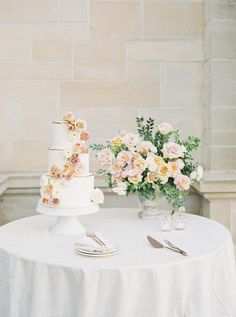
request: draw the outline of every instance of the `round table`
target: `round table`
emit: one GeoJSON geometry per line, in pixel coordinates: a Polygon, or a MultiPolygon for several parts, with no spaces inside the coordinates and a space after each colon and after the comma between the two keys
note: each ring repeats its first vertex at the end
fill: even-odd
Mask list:
{"type": "Polygon", "coordinates": [[[236,278],[234,252],[231,237],[227,229],[218,223],[200,216],[188,215],[188,222],[186,230],[165,232],[158,231],[157,220],[144,221],[137,217],[137,210],[131,209],[105,209],[96,214],[81,217],[81,222],[89,229],[95,229],[101,233],[109,240],[120,245],[121,253],[109,257],[97,258],[92,258],[76,255],[73,250],[73,243],[79,237],[73,236],[59,236],[51,234],[48,229],[55,221],[54,217],[36,216],[21,219],[0,227],[0,317],[11,317],[196,317],[236,316],[236,278]],[[145,238],[149,234],[161,241],[168,239],[189,253],[188,258],[167,249],[153,249],[145,238]]]}

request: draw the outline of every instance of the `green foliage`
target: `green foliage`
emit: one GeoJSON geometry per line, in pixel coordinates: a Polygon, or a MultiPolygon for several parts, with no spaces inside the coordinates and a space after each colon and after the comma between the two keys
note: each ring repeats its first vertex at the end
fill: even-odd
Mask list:
{"type": "Polygon", "coordinates": [[[180,143],[185,146],[185,147],[187,151],[187,152],[191,152],[199,147],[200,141],[200,139],[196,137],[192,136],[189,136],[187,139],[181,142],[180,143]]]}
{"type": "Polygon", "coordinates": [[[102,144],[92,144],[89,146],[92,150],[97,151],[99,151],[107,147],[108,146],[106,146],[102,144]]]}
{"type": "Polygon", "coordinates": [[[137,117],[136,120],[137,125],[137,129],[139,134],[145,141],[149,141],[152,142],[153,140],[153,135],[154,123],[154,119],[150,118],[145,121],[143,117],[137,117]]]}

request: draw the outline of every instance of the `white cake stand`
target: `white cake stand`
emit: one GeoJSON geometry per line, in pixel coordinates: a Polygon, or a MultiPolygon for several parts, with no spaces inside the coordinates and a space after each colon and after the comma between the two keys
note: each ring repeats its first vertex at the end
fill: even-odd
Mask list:
{"type": "Polygon", "coordinates": [[[81,235],[85,234],[86,230],[84,226],[80,222],[78,216],[91,214],[99,211],[99,207],[96,203],[91,203],[91,205],[82,207],[72,208],[57,208],[45,206],[38,204],[36,211],[44,215],[51,216],[57,216],[57,220],[55,224],[49,229],[53,234],[62,235],[81,235]]]}

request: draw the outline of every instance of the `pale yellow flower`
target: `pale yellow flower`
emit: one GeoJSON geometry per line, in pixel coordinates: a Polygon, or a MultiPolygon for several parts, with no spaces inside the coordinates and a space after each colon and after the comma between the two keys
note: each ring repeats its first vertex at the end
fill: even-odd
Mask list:
{"type": "Polygon", "coordinates": [[[134,161],[133,162],[133,166],[134,168],[139,170],[141,171],[145,170],[146,166],[146,163],[144,159],[140,158],[134,161]]]}
{"type": "Polygon", "coordinates": [[[154,160],[157,165],[159,166],[164,163],[164,161],[163,157],[159,156],[154,156],[154,160]]]}
{"type": "Polygon", "coordinates": [[[146,181],[148,183],[152,183],[156,181],[157,181],[158,177],[158,174],[156,173],[152,173],[148,172],[147,174],[146,181]]]}
{"type": "Polygon", "coordinates": [[[137,174],[133,176],[130,176],[128,179],[130,183],[137,184],[141,182],[142,180],[142,178],[140,174],[137,174]]]}
{"type": "Polygon", "coordinates": [[[123,143],[124,145],[124,141],[122,137],[118,136],[114,138],[111,140],[112,145],[115,147],[120,147],[123,143]]]}

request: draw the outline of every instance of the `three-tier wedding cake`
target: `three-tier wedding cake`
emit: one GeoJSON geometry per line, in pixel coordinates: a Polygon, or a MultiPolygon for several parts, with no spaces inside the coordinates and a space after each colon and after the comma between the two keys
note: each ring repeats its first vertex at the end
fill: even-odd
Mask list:
{"type": "Polygon", "coordinates": [[[94,189],[94,177],[89,170],[89,150],[86,142],[89,138],[86,121],[79,119],[76,120],[70,111],[63,116],[63,120],[52,122],[52,144],[48,151],[48,173],[41,176],[40,193],[41,197],[37,209],[41,213],[67,217],[75,215],[87,214],[98,211],[98,204],[103,203],[104,197],[100,189],[94,189]]]}

